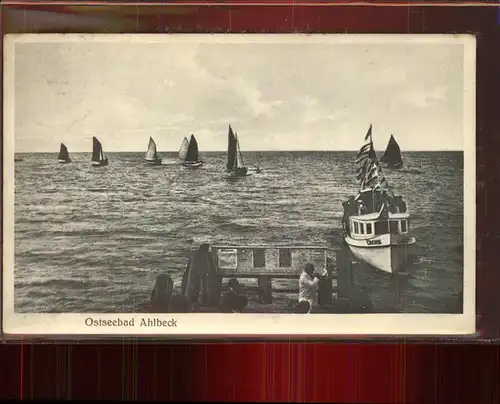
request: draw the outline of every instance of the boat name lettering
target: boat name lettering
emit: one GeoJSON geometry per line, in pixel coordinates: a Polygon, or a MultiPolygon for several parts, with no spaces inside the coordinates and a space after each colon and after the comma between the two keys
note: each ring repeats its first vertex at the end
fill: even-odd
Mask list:
{"type": "Polygon", "coordinates": [[[381,240],[379,239],[375,239],[377,240],[367,240],[367,244],[370,245],[379,245],[381,244],[381,240]]]}

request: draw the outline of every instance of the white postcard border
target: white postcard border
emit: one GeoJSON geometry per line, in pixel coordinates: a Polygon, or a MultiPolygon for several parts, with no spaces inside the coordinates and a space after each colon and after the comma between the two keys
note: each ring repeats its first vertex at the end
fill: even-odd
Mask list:
{"type": "Polygon", "coordinates": [[[3,168],[4,172],[3,245],[3,289],[2,324],[3,332],[8,335],[107,335],[111,336],[128,335],[191,335],[262,336],[268,335],[287,336],[388,335],[471,335],[476,331],[475,290],[476,267],[475,260],[476,208],[475,165],[475,92],[476,40],[474,35],[362,34],[167,34],[10,34],[4,37],[4,45],[3,168]],[[134,42],[157,42],[182,41],[186,43],[249,42],[280,43],[368,43],[428,43],[463,44],[464,48],[464,226],[464,314],[288,314],[210,314],[206,313],[170,314],[24,314],[14,312],[14,113],[15,88],[14,83],[14,47],[16,43],[81,42],[87,41],[115,43],[134,42]],[[86,325],[90,319],[109,321],[134,321],[134,326],[118,325],[86,325]],[[148,326],[140,325],[143,319],[147,322],[164,322],[164,324],[148,326]]]}

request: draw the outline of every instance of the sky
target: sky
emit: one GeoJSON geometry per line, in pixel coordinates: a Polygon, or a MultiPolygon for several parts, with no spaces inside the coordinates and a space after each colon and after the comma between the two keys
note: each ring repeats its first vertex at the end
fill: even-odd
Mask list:
{"type": "Polygon", "coordinates": [[[160,151],[177,151],[185,135],[195,134],[201,151],[226,151],[228,124],[237,132],[242,150],[359,150],[369,125],[373,124],[375,148],[382,151],[393,133],[403,151],[422,150],[463,150],[464,48],[462,44],[414,43],[329,43],[309,41],[259,43],[174,41],[149,43],[136,41],[113,43],[83,40],[78,42],[15,43],[15,152],[58,152],[60,143],[64,142],[71,152],[91,152],[92,136],[98,136],[105,151],[145,151],[150,135],[154,138],[160,151]]]}

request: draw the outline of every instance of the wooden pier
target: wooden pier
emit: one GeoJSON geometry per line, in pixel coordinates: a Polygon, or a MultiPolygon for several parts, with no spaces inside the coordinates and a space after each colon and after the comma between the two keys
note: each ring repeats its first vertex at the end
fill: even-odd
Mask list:
{"type": "MultiPolygon", "coordinates": [[[[201,281],[201,292],[198,310],[211,312],[218,309],[212,306],[221,300],[222,291],[225,286],[224,279],[257,279],[258,302],[254,304],[265,306],[273,303],[273,293],[296,293],[298,303],[298,280],[306,264],[311,262],[315,268],[315,275],[319,277],[318,303],[323,312],[357,312],[359,304],[357,300],[352,267],[351,255],[347,249],[331,250],[323,246],[244,245],[211,245],[209,254],[211,257],[209,262],[213,262],[215,269],[209,276],[211,280],[201,281]],[[273,289],[272,284],[273,279],[281,279],[296,280],[296,287],[283,289],[273,289]],[[212,285],[210,293],[206,288],[208,284],[212,285]],[[332,283],[336,279],[336,286],[332,283]]],[[[255,291],[255,287],[246,287],[247,292],[255,291]]],[[[187,298],[177,295],[177,299],[187,298]]],[[[172,291],[166,293],[172,294],[172,291]]]]}
{"type": "MultiPolygon", "coordinates": [[[[331,304],[334,292],[341,296],[349,296],[349,284],[351,277],[345,274],[350,271],[350,259],[344,259],[340,252],[340,259],[343,270],[335,270],[336,265],[328,258],[329,250],[323,246],[281,246],[277,245],[247,246],[215,245],[211,247],[216,261],[218,275],[222,284],[224,278],[256,278],[258,282],[258,290],[261,303],[266,304],[272,303],[272,279],[294,279],[298,280],[306,264],[310,263],[314,264],[316,276],[320,276],[320,283],[318,300],[321,305],[331,304]],[[334,288],[332,280],[337,279],[337,284],[334,288]]],[[[339,253],[336,253],[337,261],[339,260],[339,253]]],[[[298,293],[298,283],[296,289],[298,293]]]]}

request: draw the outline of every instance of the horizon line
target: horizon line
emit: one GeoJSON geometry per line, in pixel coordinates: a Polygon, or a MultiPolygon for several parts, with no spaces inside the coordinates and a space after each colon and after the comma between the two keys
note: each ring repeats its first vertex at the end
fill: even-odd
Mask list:
{"type": "MultiPolygon", "coordinates": [[[[359,152],[359,150],[343,150],[339,149],[331,150],[323,150],[305,149],[303,150],[246,150],[242,153],[255,152],[283,152],[287,153],[298,152],[359,152]]],[[[434,149],[430,150],[413,150],[401,151],[402,154],[406,153],[421,152],[464,152],[464,149],[434,149]]],[[[13,154],[58,154],[60,151],[17,151],[13,154]]],[[[146,152],[141,150],[137,151],[130,150],[126,151],[107,151],[103,154],[112,153],[144,153],[146,152]]],[[[205,151],[199,151],[199,154],[208,153],[227,153],[227,150],[209,150],[205,151]]],[[[165,153],[178,153],[180,150],[172,150],[168,151],[167,150],[163,151],[157,151],[158,154],[165,153]]],[[[70,151],[70,154],[85,153],[90,153],[91,155],[92,151],[70,151]]],[[[385,149],[381,150],[374,150],[377,152],[385,152],[385,149]]]]}

